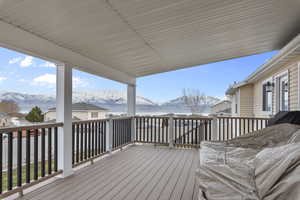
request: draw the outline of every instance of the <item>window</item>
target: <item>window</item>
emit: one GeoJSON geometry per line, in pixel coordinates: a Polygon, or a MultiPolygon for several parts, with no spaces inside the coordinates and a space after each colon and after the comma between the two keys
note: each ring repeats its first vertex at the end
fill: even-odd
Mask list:
{"type": "Polygon", "coordinates": [[[279,77],[279,105],[280,111],[288,111],[289,109],[288,105],[289,97],[289,89],[288,78],[287,73],[286,75],[279,77]]]}
{"type": "Polygon", "coordinates": [[[263,106],[262,110],[264,111],[268,111],[268,112],[272,111],[272,91],[273,83],[272,83],[268,81],[269,82],[264,83],[262,87],[263,93],[263,106]]]}
{"type": "Polygon", "coordinates": [[[98,112],[91,112],[91,118],[98,118],[98,112]]]}
{"type": "Polygon", "coordinates": [[[238,114],[238,102],[239,98],[238,100],[239,95],[239,91],[240,90],[236,91],[234,98],[235,108],[235,113],[238,114]]]}

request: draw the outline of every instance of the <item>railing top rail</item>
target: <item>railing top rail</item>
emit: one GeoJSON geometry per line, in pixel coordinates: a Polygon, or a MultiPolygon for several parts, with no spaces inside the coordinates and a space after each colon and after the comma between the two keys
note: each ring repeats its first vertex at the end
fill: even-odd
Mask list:
{"type": "Polygon", "coordinates": [[[59,127],[63,126],[63,123],[59,122],[57,123],[44,123],[34,124],[22,126],[16,126],[6,127],[0,128],[0,134],[5,133],[19,131],[24,130],[37,129],[44,128],[59,127]]]}
{"type": "Polygon", "coordinates": [[[110,120],[107,118],[104,119],[100,119],[90,120],[83,120],[73,121],[72,124],[81,124],[85,123],[98,122],[102,122],[110,120]]]}
{"type": "Polygon", "coordinates": [[[261,120],[269,120],[270,118],[256,117],[235,117],[223,116],[219,116],[216,118],[220,118],[224,119],[222,118],[227,119],[225,118],[232,119],[246,119],[261,120]]]}
{"type": "Polygon", "coordinates": [[[150,115],[146,116],[148,115],[142,116],[138,115],[140,116],[135,116],[135,118],[155,118],[166,119],[170,117],[168,116],[152,116],[150,115]]]}
{"type": "Polygon", "coordinates": [[[117,117],[119,116],[114,117],[113,115],[112,119],[114,120],[118,120],[131,119],[135,117],[132,116],[123,116],[117,117]]]}
{"type": "Polygon", "coordinates": [[[194,116],[196,117],[191,116],[183,117],[185,116],[176,117],[176,116],[172,118],[176,119],[180,119],[193,120],[213,120],[213,118],[212,117],[208,117],[202,116],[204,117],[198,116],[194,116]]]}

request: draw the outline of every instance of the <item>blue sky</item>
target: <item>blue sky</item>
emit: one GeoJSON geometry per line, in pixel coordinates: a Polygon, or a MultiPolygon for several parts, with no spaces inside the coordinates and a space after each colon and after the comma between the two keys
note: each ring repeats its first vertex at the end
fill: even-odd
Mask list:
{"type": "MultiPolygon", "coordinates": [[[[183,88],[198,89],[207,95],[223,97],[225,91],[231,83],[245,79],[251,73],[277,52],[275,51],[261,54],[245,57],[209,64],[194,67],[176,71],[163,73],[140,78],[137,81],[137,93],[156,102],[162,102],[181,96],[183,88]]],[[[0,90],[21,92],[39,94],[45,94],[55,93],[55,67],[52,63],[36,58],[3,48],[0,48],[0,90]]],[[[126,90],[126,86],[120,83],[75,70],[73,71],[74,86],[74,90],[78,91],[99,90],[126,90]]]]}

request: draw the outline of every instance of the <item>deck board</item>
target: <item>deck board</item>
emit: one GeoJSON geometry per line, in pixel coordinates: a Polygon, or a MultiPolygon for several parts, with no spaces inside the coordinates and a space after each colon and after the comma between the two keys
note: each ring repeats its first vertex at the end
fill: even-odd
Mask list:
{"type": "Polygon", "coordinates": [[[178,149],[180,148],[171,149],[164,147],[157,147],[145,145],[137,145],[128,148],[125,150],[114,154],[94,163],[94,164],[83,168],[76,171],[74,175],[65,179],[60,179],[27,194],[21,199],[44,200],[67,200],[71,199],[92,200],[100,199],[107,200],[132,200],[136,199],[141,200],[169,200],[167,199],[177,200],[194,199],[197,195],[197,188],[194,174],[199,162],[199,157],[196,149],[178,149]]]}

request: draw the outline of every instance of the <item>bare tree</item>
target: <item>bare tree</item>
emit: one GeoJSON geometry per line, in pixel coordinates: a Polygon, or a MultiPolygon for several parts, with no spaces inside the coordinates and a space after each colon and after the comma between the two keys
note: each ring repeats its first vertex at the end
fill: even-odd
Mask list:
{"type": "Polygon", "coordinates": [[[20,108],[19,108],[18,104],[12,101],[8,101],[4,100],[5,101],[1,101],[0,104],[0,112],[11,113],[15,113],[19,112],[20,108]]]}
{"type": "Polygon", "coordinates": [[[184,103],[190,110],[192,114],[200,113],[202,111],[201,106],[207,104],[208,104],[208,99],[206,95],[198,90],[199,89],[183,89],[183,99],[184,103]]]}

